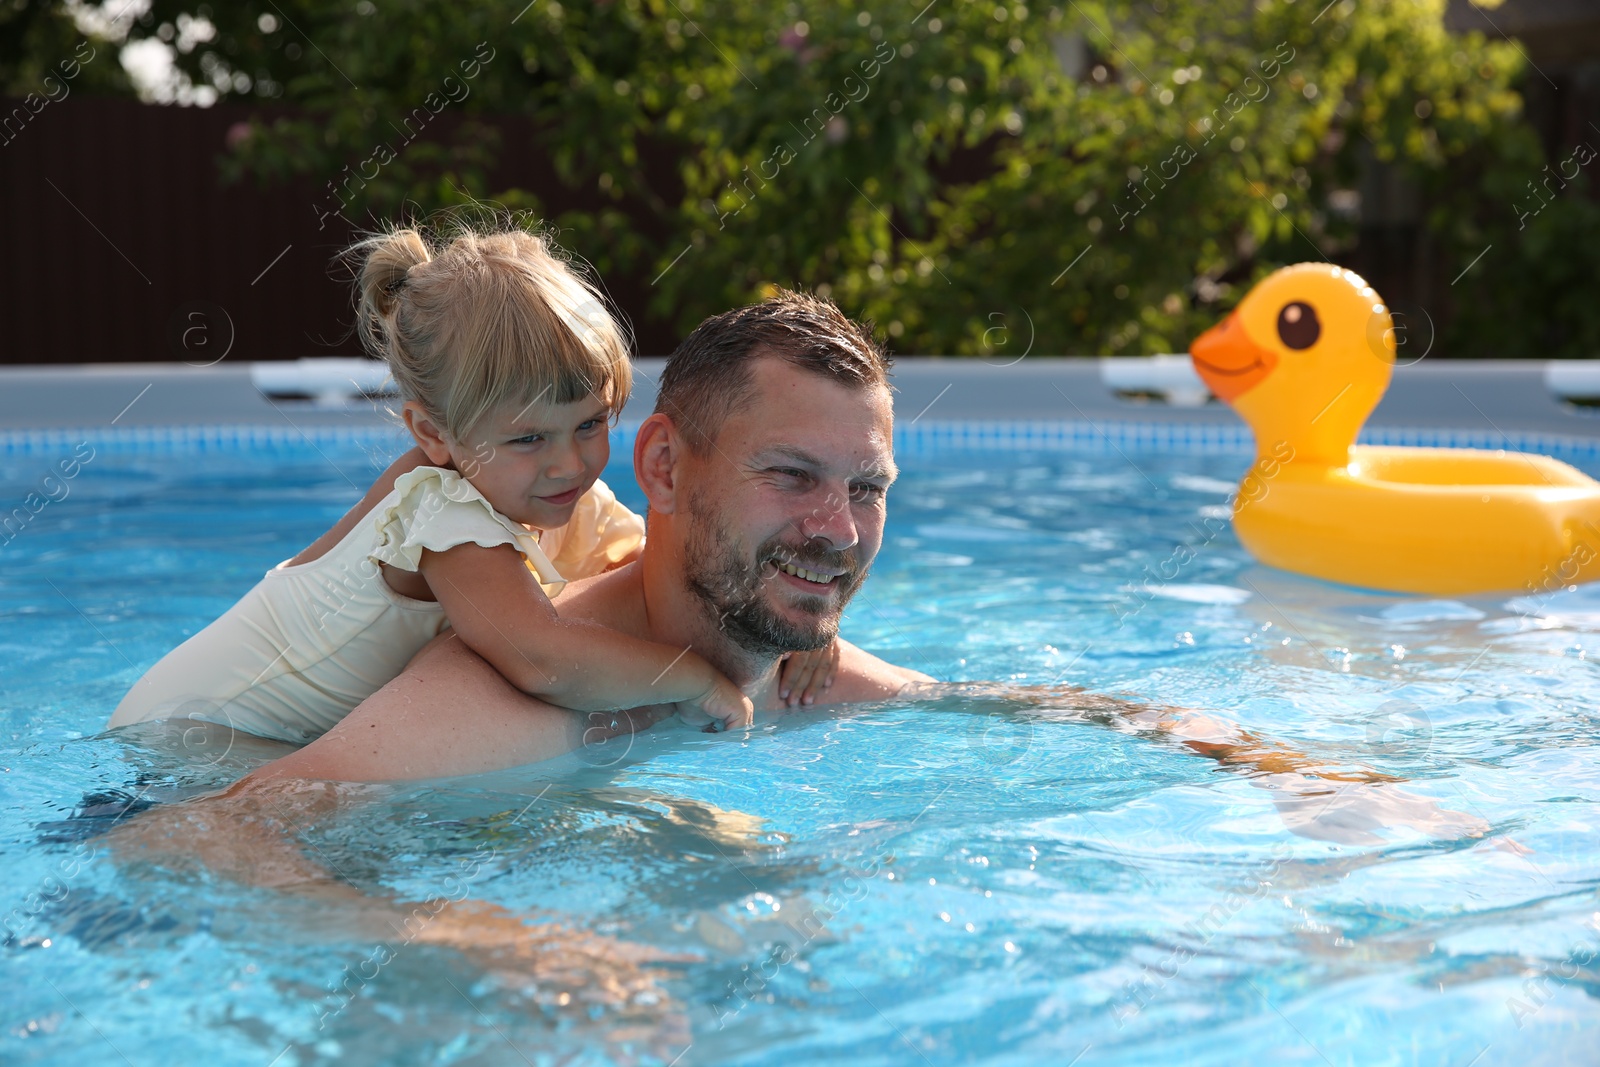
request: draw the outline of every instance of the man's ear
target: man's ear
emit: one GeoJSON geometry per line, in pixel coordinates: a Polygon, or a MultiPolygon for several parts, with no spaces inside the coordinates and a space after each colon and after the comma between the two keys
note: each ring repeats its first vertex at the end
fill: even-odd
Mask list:
{"type": "Polygon", "coordinates": [[[434,466],[449,467],[452,463],[451,451],[443,432],[420,404],[415,401],[406,401],[402,408],[402,417],[408,430],[434,466]]]}
{"type": "Polygon", "coordinates": [[[686,446],[669,416],[658,412],[648,417],[641,425],[635,437],[634,450],[634,467],[636,479],[647,498],[651,513],[672,514],[675,510],[678,470],[686,446]]]}

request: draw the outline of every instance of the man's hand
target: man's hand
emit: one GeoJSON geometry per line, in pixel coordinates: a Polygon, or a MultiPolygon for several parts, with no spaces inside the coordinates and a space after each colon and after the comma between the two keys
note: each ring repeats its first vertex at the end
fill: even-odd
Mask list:
{"type": "Polygon", "coordinates": [[[813,704],[831,687],[837,675],[840,658],[839,642],[836,637],[823,648],[812,651],[789,652],[784,658],[780,669],[779,696],[788,707],[813,704]]]}
{"type": "Polygon", "coordinates": [[[1443,807],[1436,801],[1388,782],[1332,781],[1302,773],[1264,775],[1254,779],[1254,785],[1273,791],[1273,800],[1283,821],[1291,831],[1303,837],[1353,845],[1384,845],[1383,830],[1408,829],[1442,840],[1484,836],[1492,826],[1477,816],[1443,807]]]}

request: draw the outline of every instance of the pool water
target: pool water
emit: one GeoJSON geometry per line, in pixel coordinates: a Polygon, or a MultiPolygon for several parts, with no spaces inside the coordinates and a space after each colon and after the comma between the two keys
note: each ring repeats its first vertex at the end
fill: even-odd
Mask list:
{"type": "MultiPolygon", "coordinates": [[[[304,853],[345,881],[348,899],[319,900],[182,866],[123,863],[106,834],[229,781],[282,748],[243,742],[199,760],[172,730],[98,731],[133,679],[342,514],[388,458],[378,438],[368,444],[98,452],[66,479],[55,465],[73,449],[11,456],[0,480],[6,509],[44,485],[49,501],[0,547],[1,912],[0,1059],[7,1063],[778,1064],[1592,1064],[1600,1061],[1600,676],[1600,591],[1582,589],[1437,601],[1344,589],[1255,566],[1226,527],[1225,499],[1250,456],[1097,452],[904,452],[883,553],[843,628],[858,645],[942,679],[1075,687],[1205,711],[1333,764],[1410,778],[1405,791],[1488,824],[1481,839],[1291,813],[1262,782],[1170,743],[1082,720],[1068,695],[1029,703],[992,687],[925,700],[783,716],[742,735],[709,736],[668,724],[632,743],[481,778],[349,789],[297,825],[304,853]],[[376,901],[469,897],[553,924],[590,949],[567,972],[458,951],[365,926],[360,895],[376,901]]],[[[643,504],[624,466],[607,479],[634,506],[643,504]]]]}

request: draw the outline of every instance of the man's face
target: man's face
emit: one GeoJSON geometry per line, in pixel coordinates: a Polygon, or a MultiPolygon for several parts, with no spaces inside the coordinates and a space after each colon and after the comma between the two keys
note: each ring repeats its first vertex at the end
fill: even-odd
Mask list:
{"type": "Polygon", "coordinates": [[[892,402],[886,387],[851,388],[773,357],[757,359],[752,368],[753,399],[729,415],[707,456],[690,456],[681,468],[686,490],[685,578],[691,592],[701,599],[736,644],[752,653],[767,655],[822,647],[836,635],[843,608],[861,584],[881,544],[886,513],[885,494],[896,473],[892,455],[892,402]]]}

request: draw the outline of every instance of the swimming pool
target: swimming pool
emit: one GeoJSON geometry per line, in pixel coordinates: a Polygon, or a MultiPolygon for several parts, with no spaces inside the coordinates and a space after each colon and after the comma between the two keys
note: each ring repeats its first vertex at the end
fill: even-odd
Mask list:
{"type": "MultiPolygon", "coordinates": [[[[1254,566],[1226,528],[1224,500],[1251,457],[1235,449],[1175,455],[1121,443],[1066,449],[904,448],[883,555],[845,622],[846,637],[940,678],[1075,685],[1210,710],[1298,749],[1412,778],[1410,789],[1491,824],[1483,840],[1439,841],[1406,829],[1364,844],[1288,832],[1269,791],[1182,749],[977,694],[782,718],[741,737],[659,728],[631,745],[483,778],[354,790],[301,835],[308,853],[366,892],[420,900],[463,892],[656,958],[623,1005],[488,972],[459,953],[351,927],[326,907],[185,870],[119,865],[99,836],[133,800],[162,803],[224,783],[274,750],[240,743],[218,760],[188,760],[170,732],[97,733],[137,674],[339,516],[390,455],[391,438],[363,433],[305,443],[95,445],[87,460],[67,438],[9,456],[0,484],[6,506],[45,501],[0,547],[3,842],[0,1055],[6,1062],[402,1063],[1072,1063],[1593,1064],[1600,1021],[1600,762],[1596,753],[1600,596],[1593,588],[1440,602],[1341,589],[1254,566]]],[[[623,468],[607,478],[636,507],[641,499],[623,468]]]]}

